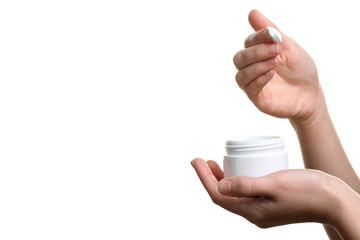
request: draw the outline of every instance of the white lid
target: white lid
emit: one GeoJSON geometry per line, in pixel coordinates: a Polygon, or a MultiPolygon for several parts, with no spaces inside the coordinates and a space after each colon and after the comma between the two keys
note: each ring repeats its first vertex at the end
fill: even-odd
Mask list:
{"type": "Polygon", "coordinates": [[[260,146],[275,144],[284,144],[284,140],[281,137],[277,136],[253,136],[249,137],[241,137],[231,138],[226,141],[226,146],[239,146],[243,147],[250,146],[257,146],[262,145],[260,146]]]}

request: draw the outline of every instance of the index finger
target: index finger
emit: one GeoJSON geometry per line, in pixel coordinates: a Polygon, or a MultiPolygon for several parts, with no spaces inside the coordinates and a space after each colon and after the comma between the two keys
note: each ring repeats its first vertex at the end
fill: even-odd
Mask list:
{"type": "Polygon", "coordinates": [[[270,27],[266,27],[268,28],[263,29],[249,35],[246,39],[244,43],[245,48],[246,48],[263,43],[267,43],[280,42],[282,41],[282,37],[281,33],[274,28],[270,27]]]}
{"type": "Polygon", "coordinates": [[[218,181],[216,177],[213,174],[207,163],[204,160],[197,158],[192,161],[192,164],[201,182],[213,201],[216,202],[223,198],[223,195],[218,192],[218,181]]]}

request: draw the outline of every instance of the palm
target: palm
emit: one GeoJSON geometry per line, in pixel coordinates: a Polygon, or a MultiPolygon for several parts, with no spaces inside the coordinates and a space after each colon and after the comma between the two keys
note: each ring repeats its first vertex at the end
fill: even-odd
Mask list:
{"type": "MultiPolygon", "coordinates": [[[[273,116],[287,118],[300,118],[305,117],[313,111],[320,92],[320,86],[318,80],[317,71],[314,63],[310,56],[293,40],[282,33],[283,39],[281,45],[282,49],[280,53],[280,59],[275,70],[275,74],[268,84],[264,87],[259,95],[251,98],[254,104],[262,111],[273,116]]],[[[256,10],[252,10],[249,15],[249,23],[256,32],[267,27],[271,26],[279,30],[273,23],[256,10]]]]}
{"type": "Polygon", "coordinates": [[[280,60],[275,70],[275,75],[268,84],[264,87],[259,95],[252,98],[253,103],[262,111],[273,116],[285,118],[305,117],[312,112],[315,106],[317,98],[319,94],[320,88],[317,75],[317,71],[314,63],[310,56],[294,41],[287,37],[282,44],[282,50],[280,54],[280,60]]]}

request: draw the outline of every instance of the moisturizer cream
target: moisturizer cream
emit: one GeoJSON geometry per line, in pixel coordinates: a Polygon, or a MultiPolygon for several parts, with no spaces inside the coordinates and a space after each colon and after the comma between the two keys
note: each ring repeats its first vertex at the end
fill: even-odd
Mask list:
{"type": "Polygon", "coordinates": [[[281,35],[275,28],[271,27],[267,27],[265,31],[268,31],[269,33],[269,34],[275,43],[276,42],[282,42],[282,37],[281,35]]]}

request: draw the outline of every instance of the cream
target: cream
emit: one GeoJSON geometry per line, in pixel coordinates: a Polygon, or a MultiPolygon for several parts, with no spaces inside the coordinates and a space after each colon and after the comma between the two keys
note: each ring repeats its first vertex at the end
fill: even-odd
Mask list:
{"type": "Polygon", "coordinates": [[[271,27],[267,27],[266,30],[268,30],[270,35],[274,42],[282,42],[282,37],[280,33],[275,28],[271,27]]]}

